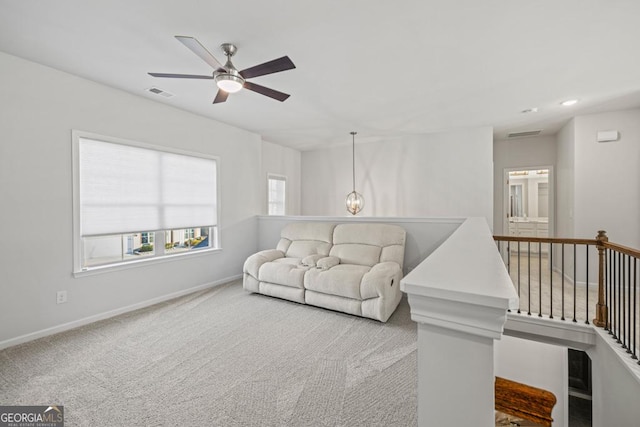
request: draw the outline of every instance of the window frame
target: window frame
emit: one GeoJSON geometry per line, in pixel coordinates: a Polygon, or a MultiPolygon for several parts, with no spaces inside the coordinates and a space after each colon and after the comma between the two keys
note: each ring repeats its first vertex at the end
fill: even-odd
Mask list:
{"type": "MultiPolygon", "coordinates": [[[[220,203],[220,157],[212,155],[146,143],[78,130],[72,128],[72,199],[73,205],[72,209],[73,237],[73,277],[79,277],[109,271],[114,271],[180,259],[186,256],[199,256],[222,251],[220,233],[221,224],[220,217],[221,212],[220,203]],[[170,254],[165,254],[163,244],[161,250],[155,252],[155,255],[135,260],[124,260],[112,263],[87,267],[83,267],[83,238],[80,233],[80,165],[79,150],[81,138],[96,140],[111,143],[126,145],[139,148],[213,160],[216,164],[216,209],[217,219],[216,224],[210,227],[209,233],[211,246],[207,248],[170,254]]],[[[165,233],[170,233],[171,229],[166,230],[141,230],[136,233],[153,233],[154,248],[157,249],[157,243],[165,241],[165,233]]],[[[201,225],[194,225],[190,228],[201,228],[201,225]]]]}
{"type": "Polygon", "coordinates": [[[266,189],[267,193],[266,198],[266,211],[267,215],[272,216],[286,216],[287,214],[288,189],[287,180],[287,176],[278,174],[271,173],[267,173],[267,180],[266,189]],[[278,180],[284,182],[284,198],[283,202],[284,214],[270,214],[270,180],[278,180]]]}

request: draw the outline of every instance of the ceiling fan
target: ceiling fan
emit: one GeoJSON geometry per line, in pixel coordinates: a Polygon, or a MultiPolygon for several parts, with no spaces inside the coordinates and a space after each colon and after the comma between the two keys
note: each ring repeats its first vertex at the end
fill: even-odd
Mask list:
{"type": "Polygon", "coordinates": [[[153,77],[197,79],[214,79],[219,90],[214,98],[213,104],[225,102],[229,94],[237,92],[244,88],[283,102],[291,95],[247,81],[247,79],[283,71],[295,68],[295,66],[287,55],[240,71],[235,68],[230,59],[237,51],[236,46],[230,43],[225,43],[220,46],[227,59],[224,66],[195,38],[187,36],[174,36],[179,41],[213,68],[214,72],[210,75],[199,75],[164,73],[147,73],[153,77]]]}

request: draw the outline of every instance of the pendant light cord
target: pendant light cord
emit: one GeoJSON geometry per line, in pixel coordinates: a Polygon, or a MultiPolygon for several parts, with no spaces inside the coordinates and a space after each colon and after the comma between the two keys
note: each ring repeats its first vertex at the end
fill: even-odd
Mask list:
{"type": "Polygon", "coordinates": [[[358,132],[353,131],[351,132],[350,132],[352,136],[352,167],[353,181],[352,179],[353,185],[353,192],[355,192],[355,136],[358,132]]]}

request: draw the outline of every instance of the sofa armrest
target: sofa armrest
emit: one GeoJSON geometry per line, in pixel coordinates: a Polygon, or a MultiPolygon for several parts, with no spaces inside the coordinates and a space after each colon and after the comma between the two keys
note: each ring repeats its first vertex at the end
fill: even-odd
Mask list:
{"type": "Polygon", "coordinates": [[[268,249],[256,253],[248,257],[244,264],[243,268],[243,272],[252,276],[258,280],[258,272],[260,268],[264,263],[272,261],[276,259],[283,258],[284,254],[283,252],[275,249],[268,249]]]}
{"type": "Polygon", "coordinates": [[[314,255],[309,255],[305,257],[301,260],[301,264],[304,266],[309,267],[316,267],[317,263],[317,261],[321,259],[326,257],[326,255],[320,254],[312,254],[314,255]]]}
{"type": "Polygon", "coordinates": [[[400,285],[400,280],[402,277],[402,272],[398,263],[394,262],[383,262],[375,265],[363,276],[360,287],[361,297],[365,299],[394,294],[399,291],[400,285]]]}
{"type": "Polygon", "coordinates": [[[326,257],[321,258],[323,259],[318,260],[316,264],[317,268],[326,270],[331,268],[339,264],[340,262],[340,258],[333,256],[330,256],[326,257]]]}

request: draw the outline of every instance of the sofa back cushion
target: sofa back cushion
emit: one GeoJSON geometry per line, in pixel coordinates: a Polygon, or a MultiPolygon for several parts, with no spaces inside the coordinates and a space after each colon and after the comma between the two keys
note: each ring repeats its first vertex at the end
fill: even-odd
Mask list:
{"type": "Polygon", "coordinates": [[[402,227],[386,224],[364,223],[356,223],[352,224],[340,224],[335,227],[333,234],[333,245],[329,255],[339,257],[342,264],[350,264],[363,265],[371,267],[377,263],[390,261],[398,263],[402,269],[403,263],[406,233],[402,227]]]}
{"type": "Polygon", "coordinates": [[[299,258],[303,258],[309,255],[319,254],[328,255],[332,245],[332,241],[335,224],[314,222],[294,222],[285,226],[281,232],[281,238],[276,248],[285,253],[285,257],[299,258]]]}

